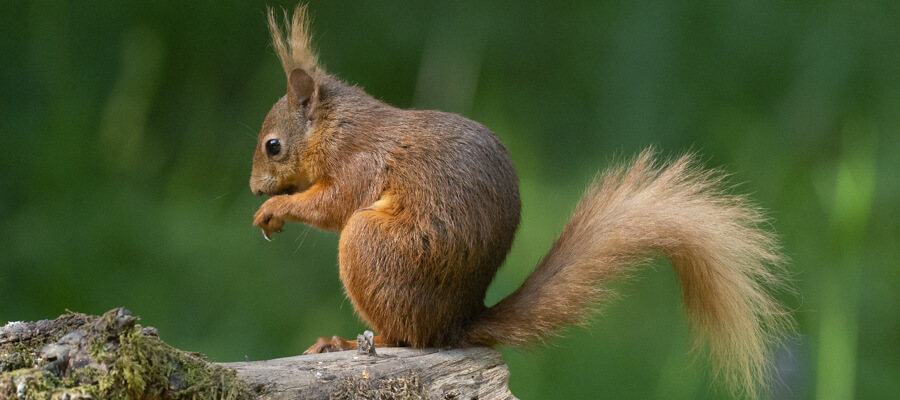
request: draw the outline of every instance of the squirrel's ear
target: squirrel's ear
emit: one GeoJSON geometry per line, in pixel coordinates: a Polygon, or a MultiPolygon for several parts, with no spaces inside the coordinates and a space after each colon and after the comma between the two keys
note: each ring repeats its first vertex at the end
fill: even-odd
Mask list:
{"type": "Polygon", "coordinates": [[[288,104],[295,109],[308,106],[315,96],[317,87],[315,80],[311,77],[307,71],[301,68],[295,68],[288,74],[288,81],[287,90],[288,104]]]}

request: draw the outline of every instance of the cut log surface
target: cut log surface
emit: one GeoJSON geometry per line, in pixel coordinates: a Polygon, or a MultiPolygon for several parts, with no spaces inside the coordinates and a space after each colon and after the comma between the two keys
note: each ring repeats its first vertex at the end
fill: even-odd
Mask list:
{"type": "Polygon", "coordinates": [[[456,349],[444,350],[435,349],[379,348],[376,356],[358,355],[356,351],[349,351],[292,357],[262,361],[224,363],[220,365],[237,371],[238,377],[250,385],[252,389],[264,399],[294,399],[301,398],[318,399],[341,398],[390,399],[515,399],[508,388],[509,371],[499,352],[489,348],[456,349]]]}

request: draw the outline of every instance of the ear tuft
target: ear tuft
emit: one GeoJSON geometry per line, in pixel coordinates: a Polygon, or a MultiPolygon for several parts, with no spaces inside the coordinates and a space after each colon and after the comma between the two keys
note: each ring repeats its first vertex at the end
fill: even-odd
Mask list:
{"type": "Polygon", "coordinates": [[[315,95],[317,90],[316,82],[308,72],[302,68],[293,68],[288,75],[288,85],[287,89],[288,103],[292,109],[296,109],[308,106],[315,95]]]}
{"type": "Polygon", "coordinates": [[[313,48],[310,27],[310,17],[306,5],[298,5],[294,11],[293,16],[289,21],[287,11],[285,11],[283,28],[278,24],[273,8],[268,8],[267,19],[273,47],[287,75],[291,70],[295,68],[304,68],[309,74],[316,75],[319,70],[317,54],[313,48]]]}

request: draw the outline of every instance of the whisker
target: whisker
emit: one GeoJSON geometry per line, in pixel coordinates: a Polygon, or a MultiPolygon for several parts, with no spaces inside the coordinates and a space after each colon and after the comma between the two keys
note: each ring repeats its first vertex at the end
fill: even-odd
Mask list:
{"type": "Polygon", "coordinates": [[[305,230],[299,235],[295,241],[299,240],[299,243],[293,253],[295,256],[299,250],[302,246],[308,236],[310,230],[310,226],[307,225],[305,230]]]}
{"type": "Polygon", "coordinates": [[[225,192],[211,200],[209,201],[212,202],[219,200],[228,195],[234,192],[234,190],[230,190],[225,192]]]}
{"type": "MultiPolygon", "coordinates": [[[[242,122],[238,122],[238,124],[246,128],[251,132],[255,133],[256,131],[255,129],[248,125],[242,122]]],[[[255,141],[257,138],[256,134],[251,134],[244,131],[240,131],[249,137],[253,138],[255,141]]]]}

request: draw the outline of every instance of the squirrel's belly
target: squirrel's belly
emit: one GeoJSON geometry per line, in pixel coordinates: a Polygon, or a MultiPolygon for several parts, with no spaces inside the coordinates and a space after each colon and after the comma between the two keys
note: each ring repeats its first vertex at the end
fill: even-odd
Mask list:
{"type": "Polygon", "coordinates": [[[359,316],[389,343],[417,347],[457,346],[465,340],[467,327],[484,309],[483,303],[484,293],[497,266],[458,265],[474,261],[476,265],[493,260],[473,255],[470,249],[461,248],[452,251],[461,244],[436,243],[409,224],[397,223],[395,216],[375,208],[354,213],[341,233],[339,248],[340,277],[345,287],[346,292],[359,316]],[[491,270],[487,275],[481,270],[486,268],[491,270]],[[442,254],[442,258],[431,255],[442,254]]]}

